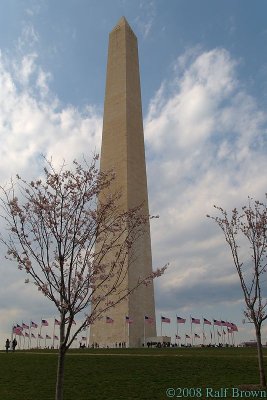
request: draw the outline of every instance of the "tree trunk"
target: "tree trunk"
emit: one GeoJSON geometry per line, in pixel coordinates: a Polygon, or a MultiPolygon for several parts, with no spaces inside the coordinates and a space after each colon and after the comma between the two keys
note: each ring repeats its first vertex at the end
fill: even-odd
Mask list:
{"type": "Polygon", "coordinates": [[[65,347],[60,346],[59,350],[58,359],[57,374],[56,391],[55,400],[63,400],[64,377],[64,373],[65,359],[66,350],[65,347]]]}
{"type": "Polygon", "coordinates": [[[262,387],[266,387],[266,381],[264,365],[263,356],[262,346],[261,339],[261,329],[259,326],[255,326],[257,343],[258,358],[259,370],[260,380],[260,384],[262,387]]]}

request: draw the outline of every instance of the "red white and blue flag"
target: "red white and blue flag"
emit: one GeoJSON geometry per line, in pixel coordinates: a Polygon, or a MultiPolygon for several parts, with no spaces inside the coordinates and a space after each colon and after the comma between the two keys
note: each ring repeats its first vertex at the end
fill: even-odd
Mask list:
{"type": "Polygon", "coordinates": [[[38,324],[34,323],[36,322],[31,321],[31,325],[30,326],[34,328],[37,328],[38,326],[38,324]]]}
{"type": "Polygon", "coordinates": [[[162,316],[161,317],[161,322],[168,323],[170,323],[171,322],[170,318],[169,318],[162,316]]]}
{"type": "Polygon", "coordinates": [[[25,329],[29,329],[29,326],[24,323],[22,323],[22,327],[25,329]]]}
{"type": "Polygon", "coordinates": [[[204,324],[208,325],[212,325],[211,321],[207,320],[209,319],[203,318],[204,322],[204,324]]]}
{"type": "Polygon", "coordinates": [[[199,335],[195,333],[195,335],[193,335],[197,338],[201,338],[200,337],[199,335]]]}
{"type": "Polygon", "coordinates": [[[187,320],[178,316],[177,317],[177,323],[185,323],[186,321],[187,320]]]}
{"type": "Polygon", "coordinates": [[[130,324],[133,323],[133,319],[132,319],[128,316],[126,316],[125,319],[126,323],[130,324]]]}
{"type": "Polygon", "coordinates": [[[41,324],[43,326],[48,326],[49,325],[47,320],[42,319],[41,324]]]}
{"type": "Polygon", "coordinates": [[[213,324],[217,326],[222,326],[221,321],[213,319],[213,324]]]}
{"type": "Polygon", "coordinates": [[[56,325],[60,325],[60,321],[56,319],[55,318],[54,324],[56,325]]]}
{"type": "Polygon", "coordinates": [[[59,340],[58,336],[54,335],[54,339],[56,340],[59,340]]]}
{"type": "Polygon", "coordinates": [[[22,328],[20,327],[14,326],[13,329],[13,333],[16,335],[22,335],[22,328]]]}
{"type": "Polygon", "coordinates": [[[231,327],[232,331],[234,331],[238,332],[238,329],[236,325],[237,324],[231,323],[231,327]]]}
{"type": "Polygon", "coordinates": [[[154,319],[152,317],[146,316],[144,318],[146,322],[150,323],[150,324],[154,322],[154,319]]]}
{"type": "Polygon", "coordinates": [[[51,338],[47,333],[46,335],[46,339],[51,339],[51,338]]]}
{"type": "Polygon", "coordinates": [[[113,319],[107,316],[106,317],[106,323],[112,323],[115,321],[113,319]]]}
{"type": "Polygon", "coordinates": [[[198,319],[191,317],[191,319],[192,323],[196,324],[200,324],[200,319],[198,319]]]}

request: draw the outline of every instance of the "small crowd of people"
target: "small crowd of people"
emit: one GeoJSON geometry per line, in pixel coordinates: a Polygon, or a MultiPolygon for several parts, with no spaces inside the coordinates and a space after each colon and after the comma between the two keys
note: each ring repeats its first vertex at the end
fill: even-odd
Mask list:
{"type": "Polygon", "coordinates": [[[11,348],[14,353],[15,350],[17,345],[17,341],[15,337],[12,341],[8,339],[6,339],[5,348],[6,348],[6,352],[7,354],[10,348],[11,348]]]}

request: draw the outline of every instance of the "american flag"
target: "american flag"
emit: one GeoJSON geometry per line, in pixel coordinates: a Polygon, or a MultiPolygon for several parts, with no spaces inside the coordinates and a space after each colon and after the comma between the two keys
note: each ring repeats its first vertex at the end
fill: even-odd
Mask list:
{"type": "Polygon", "coordinates": [[[54,335],[54,339],[56,340],[59,340],[58,336],[54,335]]]}
{"type": "Polygon", "coordinates": [[[177,317],[177,323],[185,323],[186,321],[187,320],[178,316],[177,317]]]}
{"type": "Polygon", "coordinates": [[[51,339],[51,338],[47,333],[46,335],[46,339],[51,339]]]}
{"type": "Polygon", "coordinates": [[[82,337],[82,340],[85,341],[88,339],[86,337],[82,337]]]}
{"type": "Polygon", "coordinates": [[[55,318],[54,324],[56,325],[60,325],[60,321],[56,319],[55,318]]]}
{"type": "Polygon", "coordinates": [[[42,319],[41,324],[43,326],[48,326],[49,325],[47,320],[42,319]]]}
{"type": "Polygon", "coordinates": [[[204,324],[208,325],[212,325],[211,321],[210,321],[205,318],[203,318],[204,322],[204,324]]]}
{"type": "Polygon", "coordinates": [[[37,328],[38,326],[38,324],[34,323],[36,322],[31,321],[31,325],[30,326],[34,328],[37,328]]]}
{"type": "Polygon", "coordinates": [[[191,319],[192,323],[196,324],[200,324],[200,319],[198,319],[191,317],[191,319]]]}
{"type": "Polygon", "coordinates": [[[150,324],[154,322],[154,319],[148,316],[145,316],[144,318],[146,322],[150,323],[150,324]]]}
{"type": "Polygon", "coordinates": [[[22,329],[19,327],[14,326],[13,329],[13,333],[15,333],[17,335],[22,335],[22,329]]]}
{"type": "Polygon", "coordinates": [[[197,338],[201,338],[200,337],[199,335],[195,333],[195,335],[193,335],[197,338]]]}
{"type": "Polygon", "coordinates": [[[125,317],[126,323],[130,324],[133,323],[133,319],[132,319],[128,316],[125,317]]]}
{"type": "Polygon", "coordinates": [[[22,323],[22,327],[25,329],[29,329],[29,326],[24,323],[22,323]]]}
{"type": "Polygon", "coordinates": [[[170,323],[171,322],[170,318],[169,318],[162,316],[161,317],[161,322],[170,323]]]}
{"type": "Polygon", "coordinates": [[[36,336],[32,333],[31,332],[31,337],[34,338],[36,338],[36,336]]]}
{"type": "Polygon", "coordinates": [[[181,337],[180,336],[176,334],[176,339],[181,339],[181,337]]]}
{"type": "Polygon", "coordinates": [[[234,331],[238,332],[238,329],[236,325],[237,324],[231,323],[231,327],[232,331],[234,331]]]}
{"type": "Polygon", "coordinates": [[[113,319],[108,316],[106,316],[106,323],[112,323],[115,321],[113,319]]]}
{"type": "Polygon", "coordinates": [[[40,334],[38,334],[38,338],[43,339],[42,335],[40,334]]]}
{"type": "Polygon", "coordinates": [[[29,335],[26,331],[25,333],[25,337],[29,337],[29,335]]]}
{"type": "Polygon", "coordinates": [[[185,336],[186,338],[190,338],[190,336],[186,334],[185,336]]]}
{"type": "Polygon", "coordinates": [[[222,326],[221,321],[213,319],[213,324],[217,326],[222,326]]]}

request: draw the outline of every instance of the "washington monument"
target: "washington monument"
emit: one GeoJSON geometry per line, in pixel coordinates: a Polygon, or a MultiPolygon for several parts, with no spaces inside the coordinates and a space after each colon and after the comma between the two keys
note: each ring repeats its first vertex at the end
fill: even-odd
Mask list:
{"type": "MultiPolygon", "coordinates": [[[[121,211],[126,211],[143,203],[143,214],[149,214],[143,127],[137,39],[126,19],[122,17],[111,32],[109,38],[109,42],[105,96],[100,171],[106,171],[112,169],[116,172],[115,189],[112,185],[112,190],[122,191],[120,202],[121,211]]],[[[156,337],[154,292],[153,283],[148,286],[141,286],[131,294],[129,298],[108,311],[106,315],[91,326],[90,335],[90,344],[97,343],[102,346],[126,345],[130,347],[141,347],[145,337],[156,337]],[[112,319],[113,323],[106,323],[112,319]]],[[[135,247],[135,260],[131,265],[125,278],[125,284],[130,288],[135,286],[140,276],[148,276],[152,271],[151,243],[149,222],[147,224],[144,236],[137,243],[135,247]]]]}

